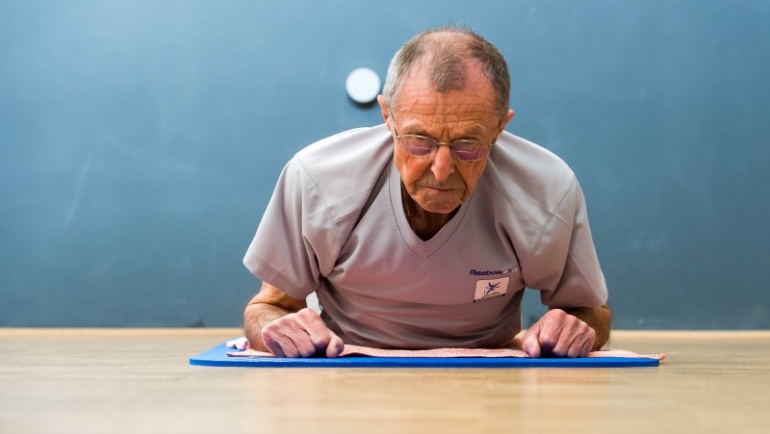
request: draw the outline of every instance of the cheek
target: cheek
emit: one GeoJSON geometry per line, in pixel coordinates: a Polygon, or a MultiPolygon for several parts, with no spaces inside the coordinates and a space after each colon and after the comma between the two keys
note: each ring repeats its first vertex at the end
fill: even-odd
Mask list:
{"type": "Polygon", "coordinates": [[[483,172],[486,165],[486,161],[482,161],[472,165],[457,169],[463,179],[466,185],[466,190],[464,195],[466,199],[471,195],[475,188],[483,172]]]}
{"type": "Polygon", "coordinates": [[[428,166],[424,161],[418,160],[412,156],[396,150],[394,154],[394,162],[402,180],[408,190],[410,190],[410,186],[419,179],[421,178],[428,166]]]}

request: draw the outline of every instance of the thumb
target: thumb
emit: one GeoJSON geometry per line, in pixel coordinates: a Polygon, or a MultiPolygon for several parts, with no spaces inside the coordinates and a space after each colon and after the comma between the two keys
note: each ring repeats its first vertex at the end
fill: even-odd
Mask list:
{"type": "Polygon", "coordinates": [[[342,339],[333,332],[329,331],[330,336],[330,340],[327,346],[326,351],[326,356],[329,358],[334,358],[340,355],[344,350],[345,345],[342,339]]]}
{"type": "Polygon", "coordinates": [[[539,340],[540,330],[539,322],[531,327],[525,334],[522,340],[522,350],[527,353],[531,357],[536,358],[540,357],[541,353],[541,349],[539,340]]]}

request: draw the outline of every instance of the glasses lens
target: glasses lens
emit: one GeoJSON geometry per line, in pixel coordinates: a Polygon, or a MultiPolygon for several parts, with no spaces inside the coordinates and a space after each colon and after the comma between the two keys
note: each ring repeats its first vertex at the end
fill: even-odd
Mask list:
{"type": "Polygon", "coordinates": [[[486,157],[488,150],[488,146],[480,141],[472,140],[459,140],[452,143],[453,154],[457,159],[467,161],[477,160],[486,157]]]}
{"type": "Polygon", "coordinates": [[[427,156],[432,153],[436,146],[436,141],[428,137],[416,136],[402,136],[402,140],[406,148],[412,155],[419,156],[427,156]]]}
{"type": "MultiPolygon", "coordinates": [[[[459,160],[466,161],[472,161],[482,159],[486,157],[489,150],[489,146],[480,141],[472,140],[457,140],[451,144],[452,155],[459,160]]],[[[414,135],[404,135],[399,137],[403,145],[409,153],[415,156],[423,157],[430,156],[438,148],[438,142],[434,139],[429,137],[414,135]]]]}

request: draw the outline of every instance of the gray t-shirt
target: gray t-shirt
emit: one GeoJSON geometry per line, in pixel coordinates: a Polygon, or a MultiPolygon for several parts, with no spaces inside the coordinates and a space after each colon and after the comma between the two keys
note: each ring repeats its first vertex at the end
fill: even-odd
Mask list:
{"type": "Polygon", "coordinates": [[[521,329],[520,301],[525,287],[540,290],[543,304],[550,307],[595,307],[606,303],[607,291],[591,237],[583,196],[573,172],[563,161],[545,149],[506,132],[498,140],[473,194],[434,238],[424,242],[411,231],[403,211],[399,174],[393,163],[393,139],[384,125],[334,135],[302,150],[286,165],[243,262],[255,276],[300,300],[316,291],[327,325],[348,343],[386,348],[495,347],[507,344],[521,329]]]}

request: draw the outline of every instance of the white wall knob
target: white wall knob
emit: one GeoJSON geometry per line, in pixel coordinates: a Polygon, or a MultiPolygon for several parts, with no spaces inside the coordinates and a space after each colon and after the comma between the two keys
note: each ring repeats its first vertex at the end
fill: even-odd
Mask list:
{"type": "Polygon", "coordinates": [[[363,67],[353,70],[348,76],[346,82],[346,89],[349,96],[353,101],[362,104],[368,104],[375,100],[380,91],[381,81],[377,73],[371,69],[363,67]]]}

